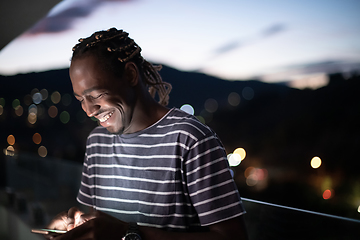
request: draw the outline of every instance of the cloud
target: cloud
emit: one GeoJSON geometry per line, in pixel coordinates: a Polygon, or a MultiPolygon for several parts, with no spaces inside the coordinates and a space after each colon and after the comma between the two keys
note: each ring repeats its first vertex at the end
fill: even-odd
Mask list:
{"type": "Polygon", "coordinates": [[[218,48],[214,50],[214,54],[217,56],[224,54],[253,43],[255,42],[263,39],[280,33],[286,30],[286,28],[285,24],[278,23],[272,25],[261,31],[257,34],[252,36],[250,36],[244,39],[240,39],[230,42],[229,42],[218,48]]]}
{"type": "Polygon", "coordinates": [[[50,14],[46,17],[42,19],[26,32],[26,35],[35,35],[45,33],[56,33],[65,31],[71,29],[73,23],[76,19],[81,18],[87,17],[94,11],[102,4],[106,2],[118,2],[131,1],[129,0],[75,0],[77,1],[72,1],[71,5],[53,14],[50,14]]]}

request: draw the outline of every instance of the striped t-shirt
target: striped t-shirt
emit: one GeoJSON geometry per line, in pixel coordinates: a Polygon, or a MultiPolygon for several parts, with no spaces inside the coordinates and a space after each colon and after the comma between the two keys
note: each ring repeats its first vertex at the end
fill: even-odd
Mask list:
{"type": "Polygon", "coordinates": [[[245,213],[237,188],[230,173],[225,150],[214,132],[194,117],[174,107],[161,119],[153,125],[139,132],[121,135],[111,134],[103,127],[96,127],[88,137],[81,184],[77,199],[80,203],[108,213],[126,222],[136,222],[140,225],[156,227],[171,230],[189,231],[200,226],[205,226],[239,216],[245,213]]]}

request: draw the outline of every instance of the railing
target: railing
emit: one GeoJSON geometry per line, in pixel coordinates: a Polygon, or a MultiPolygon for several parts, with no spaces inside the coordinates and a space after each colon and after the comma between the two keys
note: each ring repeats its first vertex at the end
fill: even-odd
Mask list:
{"type": "MultiPolygon", "coordinates": [[[[58,212],[66,210],[71,206],[77,205],[75,198],[79,187],[82,168],[81,164],[57,159],[32,157],[28,155],[5,158],[7,188],[0,191],[0,240],[34,240],[43,239],[36,235],[29,232],[32,227],[42,227],[54,217],[58,212]]],[[[250,240],[263,240],[272,239],[276,240],[309,239],[323,240],[339,239],[360,240],[360,220],[284,206],[246,198],[242,198],[246,211],[245,218],[250,240]]]]}

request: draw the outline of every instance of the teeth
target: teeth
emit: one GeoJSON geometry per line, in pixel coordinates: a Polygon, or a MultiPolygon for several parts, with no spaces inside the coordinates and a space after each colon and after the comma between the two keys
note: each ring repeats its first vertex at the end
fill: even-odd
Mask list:
{"type": "Polygon", "coordinates": [[[100,122],[105,122],[106,121],[112,116],[113,112],[110,113],[99,119],[100,122]]]}

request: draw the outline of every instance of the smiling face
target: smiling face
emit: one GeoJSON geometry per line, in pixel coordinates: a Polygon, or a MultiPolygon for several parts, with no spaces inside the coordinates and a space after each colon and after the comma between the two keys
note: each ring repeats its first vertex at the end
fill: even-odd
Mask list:
{"type": "Polygon", "coordinates": [[[85,111],[88,116],[97,118],[102,126],[106,128],[109,132],[119,134],[132,132],[132,118],[135,106],[136,95],[134,89],[127,81],[116,76],[101,63],[94,55],[88,54],[86,56],[72,60],[70,68],[70,76],[75,97],[81,102],[82,109],[85,111]]]}

